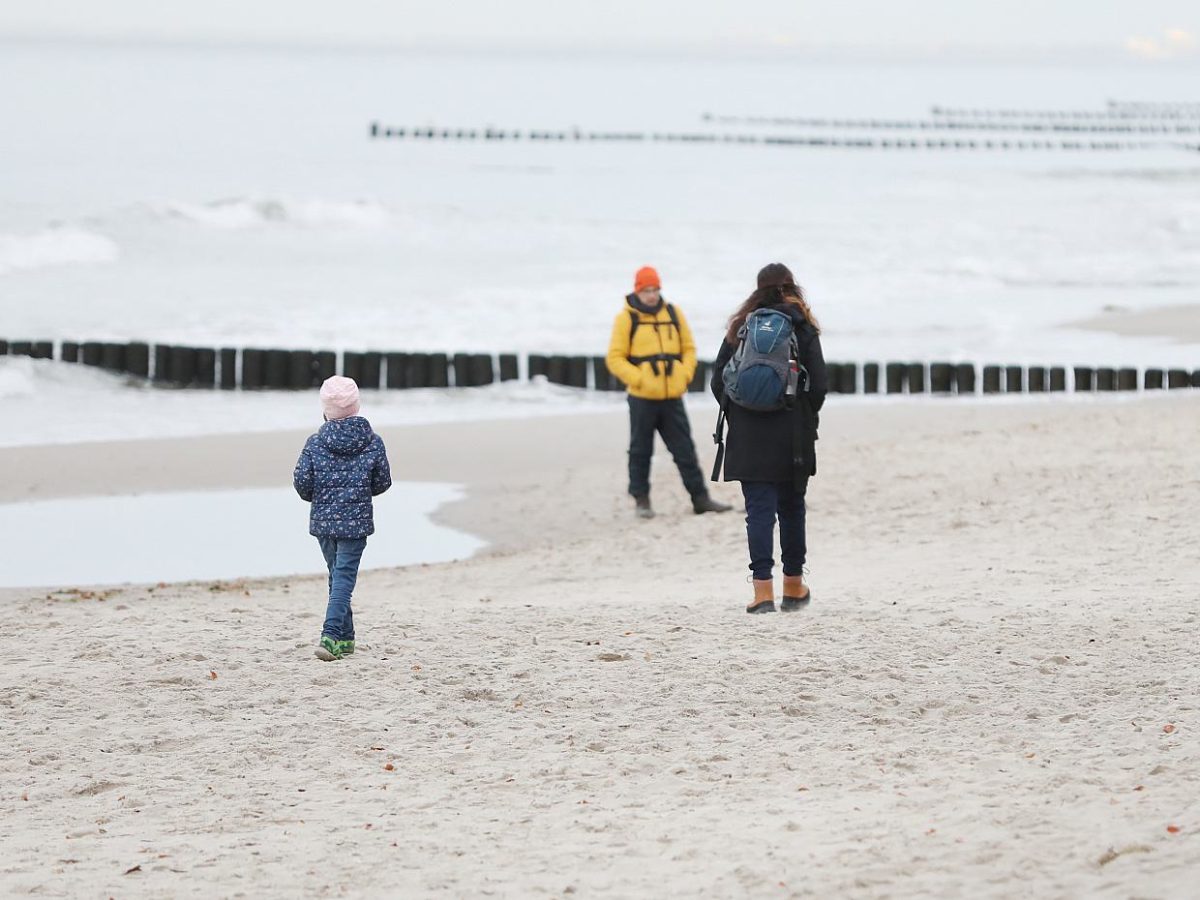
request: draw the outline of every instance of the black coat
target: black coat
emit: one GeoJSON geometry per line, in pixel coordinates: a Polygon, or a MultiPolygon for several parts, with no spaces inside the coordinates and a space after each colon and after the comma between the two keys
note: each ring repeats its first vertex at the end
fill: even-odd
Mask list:
{"type": "Polygon", "coordinates": [[[793,409],[770,412],[751,411],[725,400],[722,372],[736,348],[723,340],[714,365],[711,389],[718,402],[727,406],[727,426],[724,481],[760,481],[783,482],[807,477],[816,473],[815,448],[819,416],[828,388],[828,376],[818,333],[807,321],[799,310],[789,305],[771,307],[791,316],[795,327],[801,363],[810,375],[810,391],[799,394],[793,409]],[[797,448],[807,470],[797,473],[794,461],[797,448]]]}

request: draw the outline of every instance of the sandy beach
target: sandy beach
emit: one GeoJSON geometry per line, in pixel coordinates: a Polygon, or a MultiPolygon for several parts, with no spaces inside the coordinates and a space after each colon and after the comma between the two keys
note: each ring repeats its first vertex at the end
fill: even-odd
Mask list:
{"type": "Polygon", "coordinates": [[[1200,304],[1157,307],[1135,311],[1114,306],[1097,316],[1073,323],[1073,327],[1089,330],[1106,332],[1127,337],[1162,337],[1182,344],[1200,343],[1200,304]]]}
{"type": "MultiPolygon", "coordinates": [[[[749,592],[741,514],[694,516],[663,449],[655,457],[655,521],[635,522],[623,491],[625,423],[621,414],[384,429],[398,479],[462,482],[466,498],[439,511],[437,520],[488,539],[492,548],[467,561],[364,573],[354,597],[360,652],[332,665],[311,656],[325,602],[318,576],[92,589],[80,584],[0,590],[7,616],[0,672],[0,895],[92,897],[329,896],[1190,897],[1200,865],[1200,669],[1195,664],[1200,572],[1194,515],[1200,504],[1200,394],[1088,397],[989,403],[914,398],[889,404],[829,401],[808,504],[812,607],[797,615],[745,616],[749,592]]],[[[0,499],[286,484],[302,433],[0,450],[0,499]]],[[[703,461],[711,461],[708,416],[692,417],[703,461]]],[[[718,496],[738,501],[737,485],[721,485],[718,496]]]]}
{"type": "MultiPolygon", "coordinates": [[[[0,898],[224,898],[851,898],[855,900],[1195,900],[1200,897],[1200,384],[1200,97],[1200,24],[1127,0],[1082,17],[1063,3],[1032,6],[840,4],[614,4],[153,4],[28,3],[0,15],[0,119],[8,131],[0,189],[0,807],[0,898]],[[652,473],[655,519],[637,519],[627,489],[628,408],[604,369],[610,353],[674,378],[690,353],[714,362],[736,310],[779,300],[802,287],[836,387],[868,388],[874,364],[899,393],[829,395],[808,500],[808,608],[754,616],[741,486],[712,486],[733,512],[697,516],[661,441],[652,473]],[[324,561],[291,478],[302,445],[323,419],[318,389],[332,372],[353,378],[390,456],[394,487],[379,499],[353,602],[356,653],[329,663],[315,657],[329,596],[324,561]],[[943,363],[973,366],[974,388],[943,395],[943,363]],[[634,330],[653,280],[672,310],[634,330]]],[[[712,466],[715,402],[705,390],[685,396],[702,468],[712,466]]],[[[793,358],[820,384],[815,348],[806,336],[793,358]]],[[[327,513],[366,522],[365,503],[327,513]]]]}

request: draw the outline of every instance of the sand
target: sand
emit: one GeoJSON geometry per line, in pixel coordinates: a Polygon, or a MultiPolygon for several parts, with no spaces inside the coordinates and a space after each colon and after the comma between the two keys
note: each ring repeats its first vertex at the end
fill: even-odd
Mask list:
{"type": "Polygon", "coordinates": [[[1200,304],[1158,307],[1136,311],[1114,307],[1097,316],[1073,323],[1073,327],[1133,337],[1160,337],[1169,339],[1176,343],[1200,343],[1200,304]]]}
{"type": "MultiPolygon", "coordinates": [[[[1200,502],[1200,395],[1184,392],[1158,397],[1049,398],[1021,403],[914,400],[882,405],[832,400],[823,422],[820,474],[810,488],[811,609],[751,618],[740,611],[749,594],[741,515],[694,517],[668,463],[655,469],[657,520],[634,522],[621,491],[623,424],[619,416],[406,429],[384,434],[406,477],[465,481],[470,495],[438,516],[498,542],[469,562],[364,573],[355,598],[360,651],[347,661],[323,665],[310,655],[324,606],[320,578],[73,590],[0,590],[9,625],[0,634],[0,896],[314,896],[1191,897],[1200,863],[1200,670],[1195,661],[1200,574],[1195,521],[1200,502]]],[[[296,435],[271,435],[156,447],[55,448],[51,461],[84,493],[144,484],[167,490],[205,470],[217,487],[288,477],[296,435]]],[[[34,451],[2,451],[6,497],[46,495],[55,479],[34,451]]]]}

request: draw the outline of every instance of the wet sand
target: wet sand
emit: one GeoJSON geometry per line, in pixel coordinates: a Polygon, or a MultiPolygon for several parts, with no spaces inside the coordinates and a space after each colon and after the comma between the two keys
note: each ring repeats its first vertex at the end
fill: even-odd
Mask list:
{"type": "Polygon", "coordinates": [[[1177,343],[1200,343],[1200,304],[1161,307],[1137,311],[1113,309],[1091,318],[1072,323],[1072,327],[1097,331],[1103,331],[1122,336],[1167,338],[1177,343]]]}

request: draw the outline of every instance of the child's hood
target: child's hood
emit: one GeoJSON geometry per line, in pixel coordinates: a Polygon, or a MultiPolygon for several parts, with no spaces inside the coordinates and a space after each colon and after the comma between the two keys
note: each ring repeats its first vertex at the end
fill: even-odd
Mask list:
{"type": "Polygon", "coordinates": [[[317,434],[317,439],[320,445],[330,452],[339,455],[351,455],[361,452],[369,445],[374,435],[368,419],[358,416],[329,421],[323,424],[317,434]]]}

